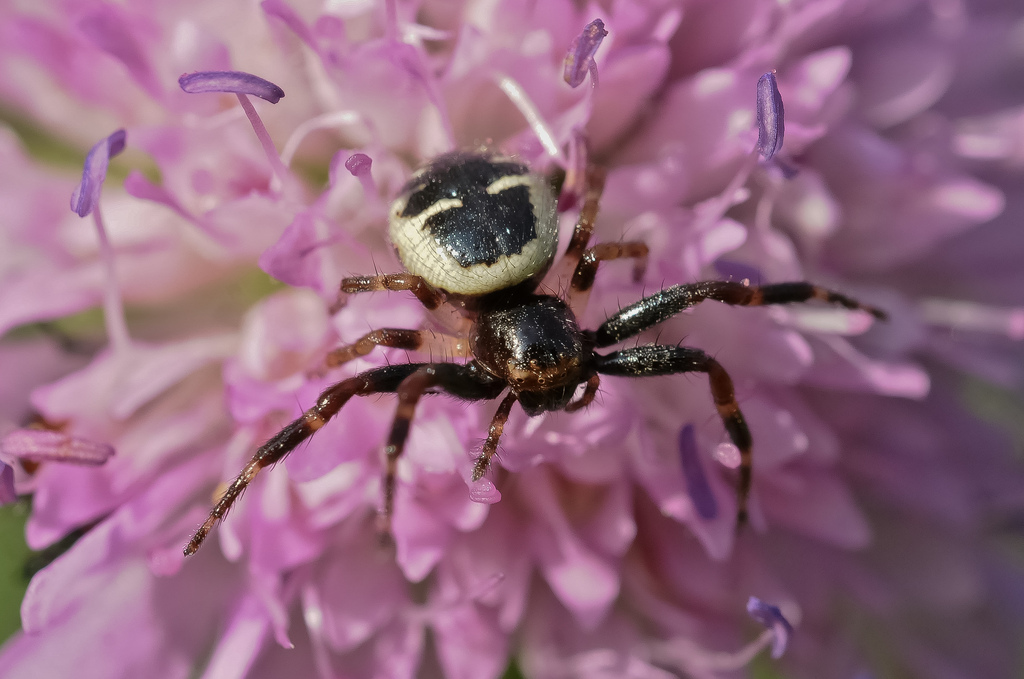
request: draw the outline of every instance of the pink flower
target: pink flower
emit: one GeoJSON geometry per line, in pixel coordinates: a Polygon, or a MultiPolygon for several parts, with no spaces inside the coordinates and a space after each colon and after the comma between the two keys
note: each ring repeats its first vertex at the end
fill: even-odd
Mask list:
{"type": "MultiPolygon", "coordinates": [[[[1015,403],[1024,323],[1018,228],[1021,102],[994,80],[1015,67],[1010,29],[1024,14],[1016,5],[903,2],[621,2],[581,12],[574,3],[400,3],[106,3],[89,1],[0,10],[0,98],[39,129],[90,151],[80,185],[19,148],[11,132],[0,138],[0,198],[6,215],[0,252],[0,329],[20,329],[1,344],[0,503],[31,494],[27,540],[36,550],[81,533],[73,546],[34,577],[22,607],[23,631],[3,646],[0,676],[167,677],[499,677],[511,662],[528,677],[727,677],[754,661],[792,676],[851,677],[895,667],[913,676],[1007,676],[1016,659],[1024,591],[1004,544],[1022,506],[1023,470],[985,398],[1015,403]],[[401,270],[385,238],[388,206],[419,164],[448,149],[496,147],[545,171],[562,168],[563,246],[578,212],[588,160],[609,167],[595,240],[643,240],[652,254],[641,282],[624,263],[603,264],[581,320],[587,329],[657,288],[706,279],[812,280],[887,310],[889,323],[874,323],[867,313],[816,305],[739,309],[707,301],[641,338],[702,348],[728,369],[755,441],[749,528],[735,534],[737,450],[726,435],[703,377],[606,378],[590,408],[530,418],[513,408],[491,473],[473,482],[473,462],[498,403],[423,398],[398,472],[392,552],[379,546],[373,521],[382,495],[380,451],[395,412],[394,397],[356,398],[283,463],[261,474],[195,557],[180,550],[255,449],[312,404],[327,386],[371,367],[442,358],[378,349],[324,375],[323,355],[375,328],[443,327],[407,292],[337,296],[342,277],[401,270]],[[60,321],[102,305],[106,331],[60,321]]],[[[567,273],[555,265],[545,289],[564,292],[567,273]]]]}

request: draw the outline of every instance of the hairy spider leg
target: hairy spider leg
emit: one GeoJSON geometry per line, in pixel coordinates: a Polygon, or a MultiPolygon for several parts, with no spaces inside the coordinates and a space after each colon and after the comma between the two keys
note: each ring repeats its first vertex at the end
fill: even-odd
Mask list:
{"type": "Polygon", "coordinates": [[[568,302],[574,310],[581,311],[586,308],[586,303],[593,285],[600,262],[626,258],[634,259],[633,281],[638,283],[642,280],[647,268],[649,249],[645,243],[633,241],[615,243],[600,243],[586,250],[580,259],[573,274],[568,295],[568,302]]]}
{"type": "Polygon", "coordinates": [[[604,167],[597,165],[592,165],[587,168],[585,182],[584,199],[579,218],[575,226],[573,234],[563,256],[572,261],[574,265],[579,260],[591,239],[597,215],[607,176],[607,172],[604,167]]]}
{"type": "Polygon", "coordinates": [[[710,299],[737,306],[758,306],[804,302],[815,299],[847,308],[863,310],[882,320],[888,318],[883,311],[861,303],[845,295],[805,282],[789,282],[757,286],[749,286],[733,281],[705,281],[694,283],[677,285],[664,289],[620,310],[605,321],[595,333],[596,347],[606,347],[636,335],[705,300],[710,299]]]}
{"type": "Polygon", "coordinates": [[[752,435],[735,398],[733,382],[724,368],[715,360],[699,349],[651,344],[617,351],[604,356],[596,355],[596,369],[602,374],[633,377],[657,376],[690,372],[705,372],[708,376],[710,389],[719,415],[730,438],[739,450],[741,458],[737,483],[737,530],[747,522],[748,502],[752,479],[752,435]]]}
{"type": "Polygon", "coordinates": [[[491,459],[496,452],[499,441],[513,405],[517,400],[516,394],[510,392],[502,401],[494,415],[481,453],[474,464],[471,479],[476,481],[483,477],[489,467],[491,459]]]}
{"type": "Polygon", "coordinates": [[[573,233],[561,260],[558,262],[556,272],[558,278],[566,278],[574,272],[591,239],[607,174],[605,168],[595,165],[590,165],[586,170],[584,198],[579,217],[575,225],[573,233]]]}
{"type": "Polygon", "coordinates": [[[347,362],[366,355],[378,346],[411,350],[429,351],[432,356],[435,352],[440,356],[445,358],[460,357],[465,358],[471,355],[470,343],[464,338],[423,329],[419,330],[388,328],[382,328],[370,332],[351,344],[337,348],[327,354],[324,363],[327,368],[335,368],[347,362]]]}
{"type": "Polygon", "coordinates": [[[196,531],[184,549],[184,554],[188,557],[197,551],[215,524],[226,515],[229,509],[262,469],[274,464],[282,459],[336,415],[352,396],[389,392],[394,392],[402,382],[425,364],[399,364],[369,370],[331,386],[321,393],[316,404],[261,446],[220,498],[207,519],[196,531]]]}
{"type": "Polygon", "coordinates": [[[569,403],[564,410],[569,413],[575,412],[590,405],[594,400],[600,384],[600,377],[596,373],[587,380],[584,392],[578,400],[569,403]]]}
{"type": "Polygon", "coordinates": [[[340,288],[342,293],[350,294],[354,293],[378,291],[411,291],[427,309],[434,310],[440,307],[446,299],[446,295],[442,291],[435,288],[428,283],[420,276],[408,273],[395,273],[348,277],[342,280],[340,288]]]}
{"type": "MultiPolygon", "coordinates": [[[[815,299],[853,309],[863,310],[880,319],[886,319],[885,313],[839,293],[805,282],[790,282],[757,286],[746,286],[739,282],[721,281],[707,281],[672,286],[642,299],[611,316],[594,333],[596,348],[606,347],[634,336],[707,299],[712,299],[731,305],[756,306],[802,302],[815,299]]],[[[741,452],[741,463],[738,482],[738,505],[737,528],[746,522],[746,508],[752,476],[751,435],[735,401],[732,381],[720,364],[697,349],[666,347],[651,345],[597,357],[598,373],[640,376],[657,375],[691,371],[707,372],[716,405],[731,439],[741,452]],[[644,361],[651,361],[651,366],[645,366],[644,361]]]]}
{"type": "Polygon", "coordinates": [[[466,400],[487,400],[496,398],[507,386],[505,382],[487,373],[474,362],[464,364],[440,363],[416,364],[416,369],[397,386],[398,404],[390,433],[384,449],[385,467],[383,482],[383,507],[379,516],[378,531],[384,542],[390,536],[397,474],[397,463],[403,452],[417,405],[422,395],[432,388],[439,388],[450,395],[466,400]]]}

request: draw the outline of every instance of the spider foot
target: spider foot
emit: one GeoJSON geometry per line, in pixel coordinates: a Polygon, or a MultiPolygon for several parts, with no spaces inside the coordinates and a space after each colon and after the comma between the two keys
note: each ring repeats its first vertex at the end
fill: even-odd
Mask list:
{"type": "Polygon", "coordinates": [[[489,467],[490,461],[489,456],[482,454],[475,460],[471,476],[471,480],[475,482],[481,479],[486,473],[489,467]]]}

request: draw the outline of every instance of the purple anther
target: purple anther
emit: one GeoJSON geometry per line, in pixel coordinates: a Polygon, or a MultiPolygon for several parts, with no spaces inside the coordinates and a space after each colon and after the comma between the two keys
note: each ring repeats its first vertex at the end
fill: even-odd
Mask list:
{"type": "Polygon", "coordinates": [[[99,465],[105,463],[114,453],[114,449],[109,445],[78,437],[70,436],[56,431],[32,429],[17,429],[7,434],[0,442],[0,451],[6,458],[17,458],[35,461],[55,461],[88,465],[99,465]]]}
{"type": "Polygon", "coordinates": [[[361,178],[370,174],[372,163],[371,158],[365,154],[361,153],[354,153],[344,163],[346,169],[355,177],[361,178]]]}
{"type": "Polygon", "coordinates": [[[98,200],[101,189],[106,176],[109,160],[123,151],[126,144],[126,130],[120,129],[98,143],[89,152],[85,160],[81,182],[74,191],[71,197],[70,208],[77,214],[82,217],[88,216],[93,210],[98,200]]]}
{"type": "Polygon", "coordinates": [[[783,145],[784,135],[784,107],[776,77],[774,72],[768,72],[760,77],[757,84],[757,92],[756,113],[758,129],[758,137],[757,148],[760,155],[767,161],[780,151],[783,145]]]}
{"type": "Polygon", "coordinates": [[[248,73],[237,71],[202,71],[182,75],[178,81],[182,90],[188,93],[197,93],[220,92],[250,95],[258,97],[275,104],[286,95],[278,85],[259,77],[248,73]]]}
{"type": "Polygon", "coordinates": [[[706,520],[712,520],[717,516],[718,510],[717,503],[706,477],[703,465],[699,455],[694,428],[692,424],[687,424],[681,429],[678,439],[678,443],[683,474],[689,496],[699,516],[706,520]]]}
{"type": "Polygon", "coordinates": [[[3,462],[0,462],[0,506],[12,503],[17,500],[17,494],[14,485],[14,476],[12,467],[3,462]]]}
{"type": "Polygon", "coordinates": [[[597,86],[597,70],[594,57],[603,40],[608,34],[601,19],[595,19],[584,28],[581,34],[574,38],[568,49],[564,64],[563,78],[571,87],[575,88],[582,84],[588,71],[591,75],[592,85],[597,86]]]}
{"type": "Polygon", "coordinates": [[[284,91],[277,85],[254,75],[238,71],[207,71],[182,75],[179,79],[179,84],[183,91],[190,93],[222,92],[235,94],[259,141],[277,178],[283,185],[287,185],[291,177],[288,169],[283,163],[265,126],[248,96],[256,96],[274,104],[284,97],[284,91]]]}
{"type": "Polygon", "coordinates": [[[747,604],[747,612],[753,619],[765,627],[772,630],[775,636],[772,645],[771,657],[776,659],[782,656],[785,651],[790,637],[794,631],[792,626],[782,614],[778,607],[765,602],[751,595],[747,604]]]}
{"type": "Polygon", "coordinates": [[[359,180],[363,188],[366,200],[375,203],[380,203],[380,195],[371,171],[372,161],[368,155],[361,153],[354,153],[345,160],[344,165],[347,170],[355,177],[359,180]]]}

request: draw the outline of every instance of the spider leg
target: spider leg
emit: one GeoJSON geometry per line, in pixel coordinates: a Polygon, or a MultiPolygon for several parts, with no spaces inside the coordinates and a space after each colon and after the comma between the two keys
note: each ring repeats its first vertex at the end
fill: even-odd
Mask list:
{"type": "Polygon", "coordinates": [[[632,241],[616,243],[601,243],[585,251],[578,263],[572,278],[568,295],[569,304],[573,309],[581,311],[585,308],[587,299],[594,282],[599,262],[632,257],[634,264],[633,278],[636,283],[642,280],[647,266],[649,248],[645,243],[632,241]]]}
{"type": "Polygon", "coordinates": [[[586,178],[583,204],[581,210],[580,216],[575,227],[574,232],[565,252],[565,257],[578,261],[591,238],[599,206],[600,199],[604,189],[607,173],[606,169],[597,165],[592,165],[586,169],[586,178]]]}
{"type": "Polygon", "coordinates": [[[207,519],[196,531],[184,549],[185,556],[190,556],[197,551],[215,524],[224,517],[233,504],[261,470],[281,460],[320,428],[337,413],[352,396],[395,391],[404,380],[425,364],[399,364],[372,369],[333,385],[321,393],[315,405],[260,447],[220,498],[207,519]]]}
{"type": "Polygon", "coordinates": [[[622,258],[631,258],[635,259],[634,268],[634,281],[639,282],[646,271],[649,248],[645,243],[637,241],[615,243],[601,243],[585,251],[574,273],[571,285],[574,291],[587,291],[592,287],[599,263],[603,261],[609,261],[622,258]]]}
{"type": "Polygon", "coordinates": [[[441,363],[418,364],[397,386],[398,404],[390,433],[384,449],[385,469],[383,480],[383,507],[378,519],[378,532],[385,538],[390,535],[391,521],[393,513],[398,460],[402,455],[417,405],[422,395],[432,388],[438,388],[455,397],[467,400],[483,400],[496,398],[506,387],[506,383],[485,372],[474,361],[467,364],[441,363]]]}
{"type": "Polygon", "coordinates": [[[325,368],[332,369],[357,358],[367,355],[377,346],[434,352],[445,357],[467,357],[471,354],[468,341],[463,338],[427,330],[384,328],[368,333],[352,344],[337,348],[328,353],[324,362],[325,368]]]}
{"type": "Polygon", "coordinates": [[[602,374],[635,377],[664,375],[688,372],[707,372],[711,391],[719,415],[730,438],[739,450],[741,455],[737,487],[737,529],[746,524],[748,499],[752,480],[752,435],[736,401],[732,380],[721,364],[701,350],[693,348],[656,345],[651,344],[617,351],[604,356],[595,354],[597,372],[602,374]]]}
{"type": "Polygon", "coordinates": [[[341,292],[349,294],[362,292],[381,291],[411,291],[427,309],[433,310],[438,308],[446,299],[446,295],[441,291],[428,284],[421,276],[407,273],[397,273],[395,274],[384,274],[350,277],[343,279],[340,286],[341,292]]]}
{"type": "Polygon", "coordinates": [[[490,461],[497,450],[497,446],[505,424],[509,416],[511,408],[518,398],[514,393],[509,393],[502,401],[494,415],[481,453],[474,464],[471,479],[476,481],[483,477],[489,467],[490,461]]]}
{"type": "Polygon", "coordinates": [[[584,198],[579,217],[572,236],[561,261],[557,265],[557,273],[559,278],[568,277],[575,269],[585,251],[592,236],[600,201],[604,188],[607,171],[602,166],[592,165],[586,169],[584,198]]]}
{"type": "Polygon", "coordinates": [[[756,306],[795,303],[815,299],[847,308],[863,310],[884,321],[887,317],[883,311],[860,303],[854,299],[808,282],[790,282],[757,286],[749,286],[733,281],[704,281],[695,283],[677,285],[664,289],[622,309],[607,319],[595,333],[596,347],[606,347],[633,336],[664,321],[680,312],[705,300],[710,299],[737,306],[756,306]]]}
{"type": "Polygon", "coordinates": [[[580,399],[569,403],[564,410],[570,413],[575,412],[590,405],[593,401],[596,395],[600,383],[600,379],[599,375],[595,374],[588,379],[585,390],[580,399]]]}

